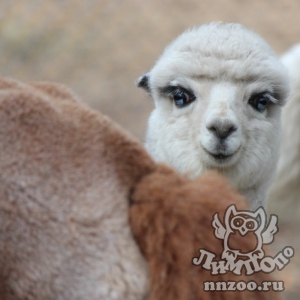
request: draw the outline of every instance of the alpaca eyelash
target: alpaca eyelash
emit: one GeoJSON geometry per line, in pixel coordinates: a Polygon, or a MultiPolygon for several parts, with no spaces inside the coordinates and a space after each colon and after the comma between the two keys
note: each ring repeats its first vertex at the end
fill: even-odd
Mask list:
{"type": "Polygon", "coordinates": [[[267,97],[270,102],[271,103],[275,104],[279,102],[278,101],[275,96],[274,96],[272,92],[268,91],[264,91],[262,92],[258,92],[252,93],[249,99],[249,100],[254,97],[259,95],[263,95],[263,96],[267,97]]]}
{"type": "Polygon", "coordinates": [[[279,101],[272,93],[268,92],[266,92],[266,96],[269,98],[270,102],[270,104],[275,104],[279,103],[279,101]]]}
{"type": "Polygon", "coordinates": [[[274,103],[275,105],[278,101],[274,96],[272,93],[267,91],[268,92],[265,92],[266,97],[270,100],[270,102],[274,103]]]}
{"type": "Polygon", "coordinates": [[[161,94],[162,94],[168,97],[172,96],[177,92],[182,92],[186,93],[192,98],[196,98],[193,93],[193,92],[183,87],[179,86],[173,86],[169,85],[171,86],[167,86],[161,89],[161,94]]]}

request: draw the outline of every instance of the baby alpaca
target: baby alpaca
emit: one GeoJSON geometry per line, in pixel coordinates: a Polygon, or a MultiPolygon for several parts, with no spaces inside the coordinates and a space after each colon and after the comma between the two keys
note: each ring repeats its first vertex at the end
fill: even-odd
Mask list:
{"type": "MultiPolygon", "coordinates": [[[[248,276],[244,274],[237,276],[230,272],[222,275],[211,275],[209,271],[192,264],[192,259],[199,256],[198,248],[209,249],[220,257],[222,252],[222,242],[214,236],[211,224],[213,215],[218,211],[222,214],[230,204],[235,204],[239,210],[247,209],[244,199],[236,193],[220,175],[215,173],[205,174],[192,182],[182,177],[176,176],[174,171],[161,167],[161,170],[144,177],[133,194],[130,211],[130,219],[133,232],[142,252],[148,261],[150,273],[150,291],[149,300],[165,300],[232,299],[240,300],[261,299],[280,299],[279,293],[272,292],[246,291],[239,292],[203,291],[205,281],[243,281],[248,282],[253,280],[259,284],[264,281],[272,281],[272,274],[258,273],[248,276]]],[[[245,239],[238,234],[231,245],[236,249],[248,249],[257,242],[253,234],[245,239]]]]}
{"type": "Polygon", "coordinates": [[[208,169],[214,169],[225,175],[236,189],[250,201],[252,209],[264,204],[275,172],[278,156],[281,109],[288,95],[288,81],[285,69],[271,48],[260,36],[238,24],[213,23],[191,29],[185,32],[166,48],[163,54],[152,69],[139,78],[138,85],[149,92],[154,101],[155,107],[149,119],[146,140],[146,148],[156,161],[169,164],[182,173],[187,173],[193,179],[208,169]]]}
{"type": "Polygon", "coordinates": [[[80,104],[69,90],[57,84],[43,82],[31,84],[27,84],[13,80],[0,78],[0,183],[0,300],[44,300],[48,299],[65,300],[142,300],[147,292],[147,266],[132,235],[128,218],[128,196],[132,187],[145,175],[155,169],[155,164],[140,144],[124,132],[115,124],[103,115],[80,104]]]}

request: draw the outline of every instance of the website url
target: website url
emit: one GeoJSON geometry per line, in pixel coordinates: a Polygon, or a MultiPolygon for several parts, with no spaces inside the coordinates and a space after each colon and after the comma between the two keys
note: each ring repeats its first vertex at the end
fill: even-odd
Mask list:
{"type": "Polygon", "coordinates": [[[284,282],[282,281],[269,281],[263,282],[259,285],[254,281],[244,282],[246,281],[237,281],[239,282],[231,281],[206,281],[208,282],[204,282],[204,291],[246,291],[244,290],[251,291],[275,291],[279,292],[284,291],[284,282]]]}

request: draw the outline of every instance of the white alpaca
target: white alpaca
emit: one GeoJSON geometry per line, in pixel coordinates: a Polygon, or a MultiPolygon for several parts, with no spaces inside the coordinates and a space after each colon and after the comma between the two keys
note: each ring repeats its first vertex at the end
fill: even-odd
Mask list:
{"type": "Polygon", "coordinates": [[[138,79],[138,86],[147,89],[154,101],[155,107],[149,119],[146,140],[146,148],[156,161],[167,163],[182,173],[188,173],[190,177],[194,178],[208,169],[216,169],[225,175],[239,192],[246,196],[252,207],[264,205],[268,190],[274,176],[278,157],[280,130],[281,107],[285,102],[288,92],[288,79],[285,69],[271,48],[260,36],[238,24],[213,23],[191,29],[185,32],[166,48],[163,54],[152,69],[138,79]]]}
{"type": "Polygon", "coordinates": [[[280,157],[278,165],[278,170],[276,179],[272,187],[269,199],[270,199],[270,203],[269,207],[271,211],[280,215],[281,219],[288,219],[299,218],[300,214],[300,134],[299,130],[300,126],[300,44],[295,46],[282,56],[282,61],[289,71],[291,86],[291,94],[288,103],[284,109],[282,117],[283,122],[280,157]]]}

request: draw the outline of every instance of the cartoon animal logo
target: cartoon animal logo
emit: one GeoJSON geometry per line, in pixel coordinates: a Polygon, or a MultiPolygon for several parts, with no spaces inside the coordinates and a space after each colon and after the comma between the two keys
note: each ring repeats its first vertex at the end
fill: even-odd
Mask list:
{"type": "Polygon", "coordinates": [[[263,207],[259,207],[256,211],[252,212],[246,211],[237,211],[235,205],[230,205],[227,209],[224,216],[224,226],[221,222],[217,212],[213,217],[212,225],[214,229],[214,233],[216,237],[223,240],[224,249],[222,253],[222,259],[235,260],[238,256],[242,256],[250,258],[257,256],[258,260],[264,257],[263,244],[268,244],[272,243],[274,236],[278,230],[277,221],[278,223],[277,216],[271,215],[269,222],[267,226],[267,218],[266,213],[263,207]],[[256,244],[250,249],[245,250],[243,249],[238,249],[239,247],[238,243],[234,243],[234,239],[236,235],[240,235],[243,238],[247,238],[248,234],[254,235],[256,239],[256,244]]]}

